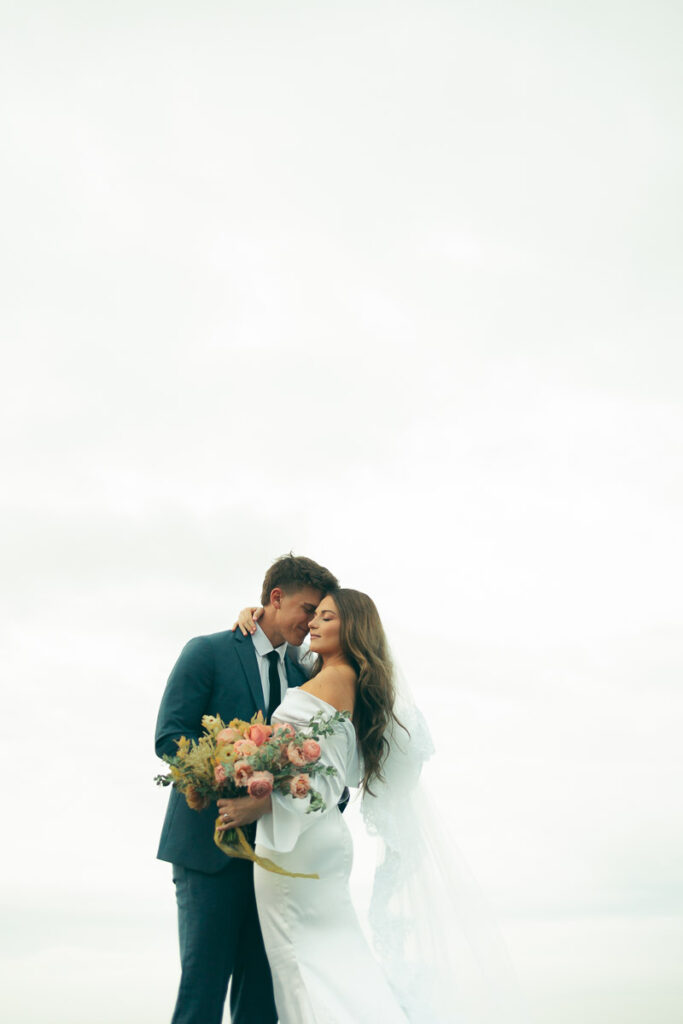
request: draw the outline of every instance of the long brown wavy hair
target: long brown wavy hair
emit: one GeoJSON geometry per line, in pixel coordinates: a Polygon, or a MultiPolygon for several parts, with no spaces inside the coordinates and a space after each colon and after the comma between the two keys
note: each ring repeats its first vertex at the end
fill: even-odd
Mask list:
{"type": "MultiPolygon", "coordinates": [[[[357,674],[357,689],[352,721],[355,728],[364,766],[362,787],[372,794],[370,783],[376,779],[383,782],[382,766],[390,747],[385,734],[392,721],[403,727],[394,712],[395,690],[393,678],[393,668],[383,627],[375,603],[365,594],[354,589],[340,588],[326,594],[334,601],[340,616],[340,641],[342,653],[357,674]]],[[[324,665],[319,658],[312,675],[317,674],[324,665]]]]}

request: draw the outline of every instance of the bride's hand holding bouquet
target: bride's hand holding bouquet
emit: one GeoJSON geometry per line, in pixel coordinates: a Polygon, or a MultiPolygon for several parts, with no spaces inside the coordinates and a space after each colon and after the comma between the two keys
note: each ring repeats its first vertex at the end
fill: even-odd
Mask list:
{"type": "Polygon", "coordinates": [[[234,718],[227,727],[219,716],[202,716],[204,734],[196,741],[181,737],[176,755],[163,757],[170,769],[168,775],[158,775],[155,780],[161,786],[173,785],[184,794],[189,807],[200,812],[217,800],[220,813],[215,823],[214,842],[227,855],[251,860],[270,871],[289,874],[268,859],[258,857],[244,834],[242,826],[252,823],[271,809],[271,793],[278,792],[295,799],[309,799],[308,813],[326,810],[320,793],[310,783],[316,774],[336,774],[336,769],[320,762],[320,738],[331,734],[341,712],[329,717],[322,713],[314,717],[305,730],[296,731],[290,724],[266,724],[259,711],[249,722],[234,718]]]}

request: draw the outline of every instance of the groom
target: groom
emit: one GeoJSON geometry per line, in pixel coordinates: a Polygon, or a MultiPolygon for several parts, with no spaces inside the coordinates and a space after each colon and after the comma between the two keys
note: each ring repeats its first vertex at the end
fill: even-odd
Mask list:
{"type": "MultiPolygon", "coordinates": [[[[189,809],[184,796],[172,789],[157,856],[172,863],[178,909],[181,979],[172,1024],[221,1024],[227,988],[232,976],[230,1003],[232,1024],[277,1024],[269,967],[260,931],[253,887],[252,862],[227,857],[213,842],[216,807],[199,812],[189,809]]],[[[299,685],[306,680],[295,658],[287,651],[288,645],[298,648],[308,633],[308,624],[324,594],[339,587],[334,575],[310,559],[288,555],[277,560],[266,573],[261,598],[264,609],[253,636],[230,631],[194,638],[184,647],[172,671],[161,702],[156,729],[156,755],[176,754],[176,741],[182,736],[196,740],[200,733],[203,714],[219,715],[226,723],[236,717],[247,721],[260,709],[268,720],[288,686],[299,685]]]]}

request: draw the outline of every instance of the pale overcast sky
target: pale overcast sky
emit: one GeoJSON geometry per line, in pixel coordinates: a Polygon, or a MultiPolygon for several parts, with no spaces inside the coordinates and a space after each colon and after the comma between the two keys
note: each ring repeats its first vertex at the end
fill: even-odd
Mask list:
{"type": "Polygon", "coordinates": [[[170,869],[154,859],[166,798],[154,786],[153,723],[166,676],[187,638],[229,626],[240,606],[258,598],[264,569],[284,551],[309,554],[376,599],[398,657],[432,725],[441,753],[427,776],[501,928],[534,1024],[678,1024],[683,1013],[683,829],[681,825],[681,376],[681,61],[683,8],[670,2],[310,2],[32,2],[2,5],[2,303],[4,452],[3,741],[7,838],[2,883],[5,1006],[13,1024],[166,1024],[179,978],[170,869]]]}

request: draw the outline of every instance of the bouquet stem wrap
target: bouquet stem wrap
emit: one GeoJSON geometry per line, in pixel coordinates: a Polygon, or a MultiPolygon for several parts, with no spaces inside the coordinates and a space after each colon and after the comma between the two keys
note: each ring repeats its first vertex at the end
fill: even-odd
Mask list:
{"type": "Polygon", "coordinates": [[[249,860],[266,870],[280,875],[295,878],[319,879],[319,874],[296,873],[288,871],[278,865],[268,858],[258,856],[250,844],[241,828],[222,830],[218,827],[222,824],[220,816],[216,820],[216,825],[214,833],[214,841],[221,851],[231,857],[249,860]]]}

